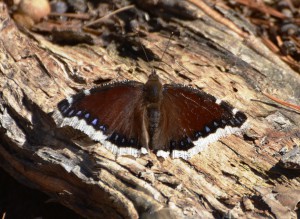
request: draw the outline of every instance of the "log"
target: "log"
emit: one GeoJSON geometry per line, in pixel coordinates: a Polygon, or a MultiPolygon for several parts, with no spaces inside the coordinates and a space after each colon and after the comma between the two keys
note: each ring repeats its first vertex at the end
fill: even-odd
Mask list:
{"type": "MultiPolygon", "coordinates": [[[[0,3],[0,166],[19,182],[48,194],[51,198],[87,218],[217,218],[221,217],[240,218],[296,218],[299,213],[300,187],[299,171],[285,169],[278,165],[281,157],[280,152],[283,148],[289,152],[299,141],[300,113],[278,105],[263,95],[262,91],[296,104],[300,105],[300,76],[270,50],[255,36],[254,27],[237,17],[230,16],[230,11],[211,9],[207,5],[185,2],[183,7],[193,12],[191,17],[176,17],[176,10],[173,17],[161,17],[161,31],[145,32],[140,39],[150,59],[150,64],[146,61],[137,37],[116,37],[118,43],[108,46],[79,44],[70,46],[55,44],[39,34],[26,30],[19,29],[11,18],[4,2],[0,3]],[[116,157],[97,142],[88,142],[69,138],[73,135],[68,130],[57,127],[51,116],[58,102],[82,89],[92,88],[100,83],[117,79],[127,79],[145,82],[152,67],[157,69],[159,75],[164,83],[180,83],[196,87],[230,103],[247,114],[249,127],[243,135],[232,135],[213,143],[205,150],[187,161],[180,159],[170,159],[159,160],[152,156],[145,156],[138,158],[122,156],[116,157]],[[176,31],[162,60],[160,58],[167,44],[170,32],[175,26],[176,31]]],[[[156,13],[151,14],[151,7],[140,8],[152,16],[160,16],[156,13]]],[[[153,7],[164,7],[159,4],[153,7]]]]}

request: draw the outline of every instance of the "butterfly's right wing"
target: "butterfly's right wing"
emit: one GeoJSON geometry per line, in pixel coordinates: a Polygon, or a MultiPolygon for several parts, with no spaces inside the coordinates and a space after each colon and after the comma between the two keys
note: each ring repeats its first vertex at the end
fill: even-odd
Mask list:
{"type": "Polygon", "coordinates": [[[129,155],[138,156],[141,152],[146,153],[146,146],[144,129],[143,124],[143,118],[144,114],[142,97],[143,88],[143,84],[135,81],[125,81],[121,82],[111,83],[90,90],[86,90],[62,101],[58,104],[58,108],[54,113],[53,117],[58,125],[63,126],[67,125],[82,131],[89,136],[93,140],[101,142],[104,146],[115,154],[122,155],[129,155]]]}

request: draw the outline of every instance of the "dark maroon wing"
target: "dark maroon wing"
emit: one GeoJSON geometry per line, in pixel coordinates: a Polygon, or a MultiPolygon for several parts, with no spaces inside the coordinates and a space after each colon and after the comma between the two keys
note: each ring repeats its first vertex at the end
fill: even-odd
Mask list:
{"type": "Polygon", "coordinates": [[[135,149],[139,150],[141,147],[145,147],[144,137],[142,132],[143,116],[142,100],[143,84],[135,81],[125,81],[108,84],[79,93],[62,101],[58,105],[58,109],[53,116],[56,122],[61,126],[68,125],[85,133],[94,140],[99,141],[109,149],[115,153],[124,154],[139,153],[136,151],[127,151],[130,150],[135,149]]]}
{"type": "Polygon", "coordinates": [[[243,125],[247,118],[245,114],[235,109],[227,103],[217,99],[214,97],[202,91],[193,88],[180,85],[170,85],[164,85],[163,94],[163,101],[161,107],[161,117],[160,126],[162,131],[158,133],[157,141],[155,151],[159,150],[170,151],[173,157],[184,157],[192,155],[200,151],[202,149],[194,147],[201,147],[216,140],[221,137],[234,132],[243,125]],[[178,151],[184,155],[174,155],[174,151],[178,151]],[[188,153],[184,153],[184,151],[188,151],[188,153]]]}

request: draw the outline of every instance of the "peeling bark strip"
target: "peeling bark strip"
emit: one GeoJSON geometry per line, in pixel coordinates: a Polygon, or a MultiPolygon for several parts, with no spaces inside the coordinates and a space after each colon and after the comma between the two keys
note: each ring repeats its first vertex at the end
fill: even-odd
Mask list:
{"type": "MultiPolygon", "coordinates": [[[[283,99],[289,94],[289,102],[293,101],[299,105],[297,89],[300,83],[300,76],[270,52],[256,39],[256,46],[266,53],[258,52],[244,43],[246,39],[236,35],[215,21],[198,8],[193,8],[201,19],[187,20],[173,18],[167,22],[161,19],[165,27],[177,27],[179,32],[187,36],[171,41],[172,45],[165,56],[164,64],[160,65],[160,76],[163,83],[173,82],[201,87],[206,92],[224,99],[248,115],[251,128],[243,137],[233,135],[222,139],[188,161],[173,159],[157,160],[155,156],[150,155],[135,159],[124,157],[115,157],[98,143],[85,141],[79,134],[75,140],[73,130],[57,128],[51,116],[58,102],[82,89],[90,89],[100,82],[118,78],[145,82],[147,74],[150,70],[149,64],[140,59],[135,62],[127,56],[119,56],[118,50],[112,49],[108,51],[99,46],[61,46],[53,44],[41,36],[30,32],[22,33],[10,18],[4,3],[0,3],[0,166],[25,185],[41,190],[59,202],[87,218],[134,218],[151,217],[184,218],[247,217],[296,218],[297,203],[285,201],[294,193],[293,200],[299,200],[299,191],[300,183],[296,173],[283,169],[277,165],[280,158],[279,152],[283,146],[290,150],[294,144],[299,144],[300,114],[271,105],[268,99],[258,92],[257,88],[274,92],[278,98],[283,99]],[[285,190],[276,190],[278,197],[271,193],[280,184],[285,190]]],[[[166,40],[160,33],[151,32],[141,39],[144,46],[154,57],[159,57],[166,40]]],[[[128,39],[126,49],[136,44],[128,39]]],[[[159,64],[155,60],[151,63],[154,67],[159,64]]],[[[243,22],[238,19],[231,22],[243,22]]]]}

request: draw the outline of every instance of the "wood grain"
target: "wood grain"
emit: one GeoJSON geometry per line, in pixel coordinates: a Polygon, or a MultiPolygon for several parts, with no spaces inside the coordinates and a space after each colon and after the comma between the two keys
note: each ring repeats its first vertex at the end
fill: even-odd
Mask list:
{"type": "MultiPolygon", "coordinates": [[[[173,17],[166,25],[176,27],[181,36],[173,38],[161,64],[159,58],[167,43],[168,35],[158,32],[147,33],[141,40],[146,49],[152,53],[151,63],[147,63],[142,56],[135,60],[127,56],[121,56],[116,46],[111,46],[105,49],[98,45],[61,46],[52,43],[42,36],[28,31],[21,31],[10,17],[4,2],[0,3],[0,165],[15,178],[26,185],[43,191],[59,202],[87,218],[215,218],[219,217],[248,218],[268,217],[273,218],[296,218],[297,208],[291,209],[282,201],[276,199],[276,194],[284,195],[288,193],[272,192],[273,188],[280,185],[292,192],[300,189],[299,172],[282,169],[277,165],[281,156],[278,152],[285,146],[289,151],[299,140],[300,113],[275,105],[259,91],[266,91],[276,97],[300,105],[300,76],[266,48],[248,28],[246,32],[247,37],[236,34],[197,7],[196,11],[198,18],[193,20],[184,20],[173,17]],[[164,83],[174,82],[192,85],[229,102],[248,116],[249,130],[242,136],[232,135],[212,144],[204,151],[187,162],[180,159],[157,160],[153,155],[135,159],[128,157],[116,157],[99,145],[70,139],[66,131],[56,127],[51,115],[59,101],[81,89],[93,87],[103,80],[127,79],[145,82],[152,66],[158,68],[158,73],[164,83]]],[[[127,43],[134,45],[135,41],[130,38],[127,43]]]]}

